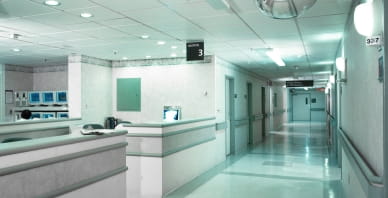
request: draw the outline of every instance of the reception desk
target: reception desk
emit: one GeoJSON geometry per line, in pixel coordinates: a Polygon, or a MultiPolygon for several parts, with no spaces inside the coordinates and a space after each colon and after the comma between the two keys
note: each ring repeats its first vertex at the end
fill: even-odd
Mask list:
{"type": "Polygon", "coordinates": [[[127,173],[127,197],[162,197],[177,188],[224,160],[225,155],[219,153],[220,150],[224,151],[224,147],[217,141],[215,117],[203,118],[171,122],[123,124],[117,127],[120,129],[124,129],[128,131],[127,138],[128,145],[127,150],[127,165],[129,169],[127,173]],[[206,156],[202,154],[206,152],[206,156]]]}
{"type": "MultiPolygon", "coordinates": [[[[125,158],[125,149],[127,145],[125,135],[128,133],[124,130],[117,130],[101,135],[82,135],[77,131],[63,135],[36,138],[29,140],[6,143],[0,143],[0,197],[15,198],[40,197],[109,197],[126,198],[126,191],[125,193],[126,184],[125,173],[127,169],[125,158]]],[[[34,133],[40,131],[35,129],[34,133]]]]}

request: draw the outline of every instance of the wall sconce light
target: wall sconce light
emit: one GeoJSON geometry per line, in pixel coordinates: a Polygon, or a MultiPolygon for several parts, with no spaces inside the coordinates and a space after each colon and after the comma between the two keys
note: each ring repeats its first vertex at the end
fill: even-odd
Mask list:
{"type": "Polygon", "coordinates": [[[336,66],[337,70],[342,71],[340,72],[345,72],[346,68],[346,59],[343,57],[338,57],[336,60],[336,66]]]}
{"type": "Polygon", "coordinates": [[[329,80],[330,83],[333,84],[335,83],[335,76],[334,75],[330,75],[329,80]]]}
{"type": "Polygon", "coordinates": [[[374,23],[375,23],[373,11],[373,1],[367,1],[366,3],[362,3],[358,5],[355,9],[354,14],[354,24],[356,29],[358,33],[364,36],[372,36],[374,29],[374,23]]]}
{"type": "MultiPolygon", "coordinates": [[[[338,57],[336,60],[336,67],[338,71],[342,72],[344,76],[343,77],[345,78],[341,78],[341,77],[336,81],[342,83],[346,83],[347,79],[346,81],[346,72],[347,62],[346,58],[342,57],[338,57]]],[[[337,74],[340,76],[341,76],[341,74],[337,74]]]]}

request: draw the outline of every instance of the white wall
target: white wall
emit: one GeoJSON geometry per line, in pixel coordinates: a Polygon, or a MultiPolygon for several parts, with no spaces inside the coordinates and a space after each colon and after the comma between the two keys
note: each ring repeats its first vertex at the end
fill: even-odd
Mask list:
{"type": "Polygon", "coordinates": [[[194,64],[172,65],[165,66],[161,65],[133,67],[127,67],[113,68],[112,76],[113,92],[113,113],[115,117],[133,122],[161,122],[163,119],[163,110],[164,106],[181,106],[182,110],[181,114],[183,119],[191,119],[214,116],[214,99],[215,95],[214,86],[214,67],[212,62],[205,64],[194,64]],[[141,78],[141,112],[128,112],[117,111],[116,104],[116,80],[119,78],[141,78]]]}
{"type": "Polygon", "coordinates": [[[7,90],[22,91],[29,90],[33,90],[33,77],[32,73],[15,71],[5,71],[5,89],[7,90]]]}
{"type": "MultiPolygon", "coordinates": [[[[266,86],[266,80],[254,75],[250,74],[244,70],[241,69],[237,66],[216,57],[215,66],[215,81],[216,99],[215,97],[216,105],[216,122],[219,123],[225,122],[225,81],[226,77],[234,79],[234,91],[237,96],[234,101],[235,103],[235,114],[233,120],[241,120],[248,119],[247,102],[247,98],[245,97],[247,94],[247,83],[252,83],[252,109],[253,107],[252,114],[254,115],[261,114],[261,87],[266,86]]],[[[235,148],[237,153],[243,151],[247,149],[249,133],[248,125],[244,125],[237,128],[235,130],[236,137],[235,142],[235,148]]],[[[261,120],[253,123],[253,143],[256,144],[261,141],[262,137],[261,124],[261,120]]]]}
{"type": "MultiPolygon", "coordinates": [[[[344,34],[343,45],[339,50],[338,56],[344,56],[347,60],[347,64],[346,73],[339,72],[339,76],[348,78],[346,83],[341,83],[337,92],[340,103],[338,104],[340,125],[344,130],[356,148],[370,167],[377,175],[382,176],[384,172],[383,167],[383,84],[378,81],[378,61],[379,57],[383,56],[383,50],[380,53],[376,47],[369,47],[365,46],[365,37],[358,34],[354,28],[353,15],[350,15],[349,22],[344,34]]],[[[342,170],[344,189],[347,197],[370,197],[356,189],[360,189],[359,184],[352,168],[347,159],[351,157],[343,153],[342,160],[342,170]],[[350,182],[347,181],[350,176],[350,182]]],[[[384,16],[383,4],[383,0],[373,0],[375,20],[375,36],[383,31],[383,27],[382,20],[384,16]]]]}
{"type": "Polygon", "coordinates": [[[41,91],[51,90],[56,91],[63,90],[67,90],[68,88],[68,82],[67,84],[68,78],[68,72],[66,71],[61,71],[57,72],[45,72],[33,73],[33,90],[38,90],[36,91],[43,90],[41,91]]]}
{"type": "MultiPolygon", "coordinates": [[[[365,47],[365,37],[358,34],[355,29],[353,23],[353,16],[350,16],[350,24],[347,28],[344,37],[344,55],[347,59],[347,82],[342,86],[341,105],[341,126],[369,164],[374,171],[379,175],[383,175],[383,88],[383,84],[378,81],[378,58],[384,54],[378,51],[377,47],[365,47]]],[[[376,0],[372,3],[375,5],[375,13],[379,19],[383,15],[383,6],[381,0],[376,0]]],[[[382,30],[382,24],[374,24],[381,30],[382,30]]]]}
{"type": "Polygon", "coordinates": [[[86,123],[98,123],[103,124],[106,117],[112,116],[112,77],[111,73],[113,68],[102,66],[92,64],[82,63],[82,120],[86,123]]]}
{"type": "Polygon", "coordinates": [[[77,55],[69,56],[69,82],[68,86],[69,108],[70,117],[82,117],[82,123],[91,123],[104,124],[105,118],[112,115],[112,69],[110,66],[110,62],[105,60],[91,57],[77,55]]]}
{"type": "Polygon", "coordinates": [[[277,113],[279,112],[288,110],[287,109],[287,96],[288,98],[287,90],[280,85],[273,85],[275,86],[271,86],[271,101],[270,99],[272,109],[272,113],[276,113],[271,117],[272,121],[272,127],[271,125],[272,130],[280,130],[283,126],[284,122],[288,121],[287,120],[287,113],[285,112],[281,114],[277,113]],[[276,103],[277,101],[276,108],[274,103],[275,101],[274,97],[275,93],[277,98],[276,103]]]}

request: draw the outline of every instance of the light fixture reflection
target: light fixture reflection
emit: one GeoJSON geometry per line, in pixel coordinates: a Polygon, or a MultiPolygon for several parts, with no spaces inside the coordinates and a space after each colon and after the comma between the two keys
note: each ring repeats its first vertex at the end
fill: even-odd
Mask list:
{"type": "Polygon", "coordinates": [[[277,51],[273,49],[269,49],[266,53],[266,55],[270,57],[278,66],[286,66],[286,65],[277,51]]]}
{"type": "Polygon", "coordinates": [[[334,75],[330,75],[329,80],[330,83],[333,84],[335,83],[335,76],[334,75]]]}

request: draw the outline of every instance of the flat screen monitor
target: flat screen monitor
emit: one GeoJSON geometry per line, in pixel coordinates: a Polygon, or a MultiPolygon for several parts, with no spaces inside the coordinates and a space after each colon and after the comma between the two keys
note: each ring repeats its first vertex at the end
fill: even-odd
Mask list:
{"type": "Polygon", "coordinates": [[[60,119],[69,118],[68,112],[57,112],[57,118],[60,119]]]}
{"type": "Polygon", "coordinates": [[[29,104],[34,105],[42,104],[41,103],[41,94],[40,92],[33,91],[31,92],[28,93],[29,98],[28,96],[29,100],[29,104]]]}
{"type": "Polygon", "coordinates": [[[176,121],[181,119],[181,108],[177,106],[166,106],[164,107],[163,116],[163,121],[176,121]]]}
{"type": "Polygon", "coordinates": [[[46,91],[48,92],[42,92],[42,98],[43,104],[53,104],[55,101],[55,96],[54,92],[46,91]]]}
{"type": "Polygon", "coordinates": [[[56,103],[59,104],[67,104],[68,100],[67,102],[67,91],[57,91],[56,94],[56,103]]]}
{"type": "Polygon", "coordinates": [[[32,112],[31,116],[31,120],[32,119],[36,118],[34,119],[40,119],[41,117],[41,113],[39,112],[32,112]]]}
{"type": "Polygon", "coordinates": [[[41,114],[41,118],[44,119],[51,119],[55,118],[55,113],[53,112],[42,112],[41,114]]]}

